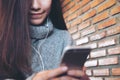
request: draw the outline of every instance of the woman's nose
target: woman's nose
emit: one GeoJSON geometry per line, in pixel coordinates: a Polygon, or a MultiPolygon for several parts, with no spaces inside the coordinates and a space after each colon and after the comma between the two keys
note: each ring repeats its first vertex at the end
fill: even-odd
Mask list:
{"type": "Polygon", "coordinates": [[[31,9],[36,11],[40,9],[40,5],[38,1],[40,0],[33,0],[32,4],[31,9]]]}

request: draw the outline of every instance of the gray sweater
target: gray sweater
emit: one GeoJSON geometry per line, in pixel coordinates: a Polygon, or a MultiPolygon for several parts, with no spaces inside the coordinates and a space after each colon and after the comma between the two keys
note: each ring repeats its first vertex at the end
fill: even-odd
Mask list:
{"type": "Polygon", "coordinates": [[[58,67],[60,62],[62,53],[64,48],[68,45],[71,45],[72,44],[72,40],[70,34],[69,35],[68,31],[64,30],[60,30],[55,28],[50,36],[47,37],[46,40],[44,39],[37,40],[36,42],[34,39],[32,44],[34,45],[33,52],[32,67],[32,68],[34,72],[38,72],[42,70],[43,69],[42,67],[44,66],[44,70],[46,70],[56,68],[58,67]],[[40,58],[39,55],[38,55],[36,50],[39,46],[40,49],[39,50],[40,57],[41,56],[40,58]]]}
{"type": "MultiPolygon", "coordinates": [[[[73,41],[68,31],[66,30],[62,30],[54,28],[52,31],[52,33],[46,38],[35,40],[37,39],[32,39],[33,48],[32,61],[32,67],[31,65],[33,72],[33,74],[37,72],[42,71],[44,67],[44,70],[47,70],[57,68],[59,65],[61,60],[61,56],[65,47],[73,44],[73,41]]],[[[29,79],[26,80],[31,80],[31,79],[33,75],[27,78],[29,79]]]]}
{"type": "Polygon", "coordinates": [[[68,45],[71,45],[72,44],[72,40],[70,35],[67,30],[61,30],[54,27],[50,19],[48,18],[46,23],[44,25],[38,26],[31,26],[31,27],[30,31],[31,30],[30,34],[31,32],[32,46],[32,63],[31,68],[32,66],[33,73],[36,72],[42,71],[43,70],[47,70],[51,69],[56,68],[58,67],[60,62],[62,53],[64,48],[68,45]]]}

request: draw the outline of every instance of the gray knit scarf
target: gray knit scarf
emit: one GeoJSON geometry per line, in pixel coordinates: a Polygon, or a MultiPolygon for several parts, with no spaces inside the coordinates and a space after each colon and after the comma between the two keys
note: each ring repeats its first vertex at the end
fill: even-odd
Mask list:
{"type": "Polygon", "coordinates": [[[52,33],[53,29],[53,25],[50,19],[48,18],[47,17],[45,24],[38,26],[32,26],[30,27],[30,31],[31,35],[30,33],[31,39],[45,39],[43,38],[48,37],[49,34],[52,33]]]}

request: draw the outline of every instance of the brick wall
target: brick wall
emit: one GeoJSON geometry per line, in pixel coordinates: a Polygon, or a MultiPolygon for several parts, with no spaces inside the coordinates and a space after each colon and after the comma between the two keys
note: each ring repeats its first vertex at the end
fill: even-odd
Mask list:
{"type": "Polygon", "coordinates": [[[61,0],[63,11],[64,14],[63,15],[69,31],[75,41],[77,46],[89,46],[93,49],[89,57],[89,59],[86,63],[85,65],[87,68],[87,73],[90,77],[91,80],[120,80],[120,4],[120,0],[61,0]]]}

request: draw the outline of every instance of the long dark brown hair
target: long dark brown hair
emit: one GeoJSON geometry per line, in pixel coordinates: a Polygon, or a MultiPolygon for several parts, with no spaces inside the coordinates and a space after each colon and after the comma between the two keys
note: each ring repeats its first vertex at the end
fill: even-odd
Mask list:
{"type": "Polygon", "coordinates": [[[30,43],[29,32],[28,14],[29,8],[31,3],[30,0],[0,0],[0,79],[3,78],[12,78],[23,79],[24,77],[23,73],[28,73],[30,71],[29,58],[30,52],[30,48],[28,44],[26,43],[30,43]]]}
{"type": "MultiPolygon", "coordinates": [[[[31,51],[30,46],[31,41],[30,40],[29,25],[29,21],[28,23],[29,16],[28,14],[32,0],[0,0],[0,80],[6,78],[13,78],[19,80],[24,80],[25,78],[24,74],[26,74],[31,73],[30,58],[31,51]]],[[[60,5],[60,1],[58,0],[52,0],[52,9],[51,7],[50,17],[52,21],[56,28],[61,29],[66,29],[66,26],[62,15],[62,11],[60,5]]]]}
{"type": "Polygon", "coordinates": [[[52,0],[52,2],[51,11],[49,16],[52,21],[52,22],[54,26],[55,27],[59,29],[66,30],[67,30],[65,22],[63,17],[61,5],[60,0],[52,0]]]}

